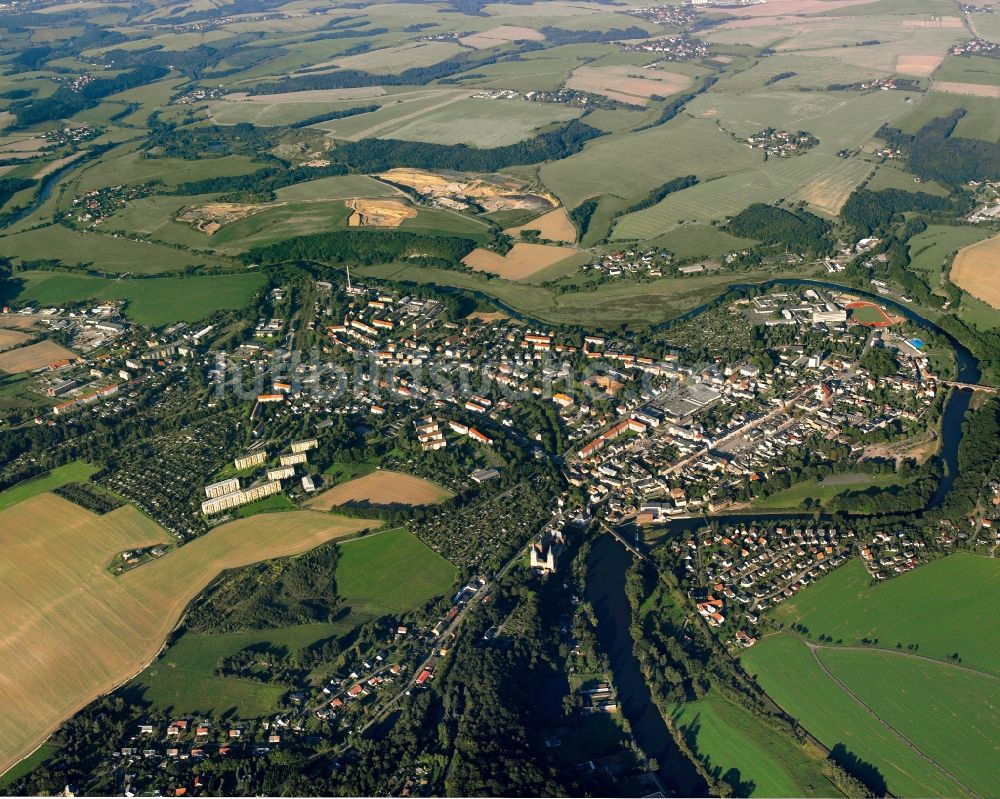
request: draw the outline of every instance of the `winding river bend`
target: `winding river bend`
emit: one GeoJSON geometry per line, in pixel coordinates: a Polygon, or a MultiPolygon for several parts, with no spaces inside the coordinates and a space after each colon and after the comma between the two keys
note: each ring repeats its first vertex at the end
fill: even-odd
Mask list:
{"type": "MultiPolygon", "coordinates": [[[[647,755],[658,759],[660,781],[673,794],[683,796],[703,795],[707,788],[693,766],[678,749],[653,701],[634,654],[631,630],[631,610],[625,592],[625,575],[633,557],[608,534],[596,541],[588,565],[587,596],[597,617],[599,642],[609,658],[621,711],[630,724],[635,741],[647,755]]],[[[718,298],[661,325],[661,329],[689,320],[722,303],[754,291],[766,291],[775,287],[811,286],[866,296],[892,308],[907,319],[946,338],[957,357],[957,382],[976,384],[980,379],[979,363],[970,351],[950,334],[904,305],[880,296],[825,281],[777,279],[760,284],[736,284],[718,298]]],[[[972,391],[952,390],[942,415],[939,457],[944,467],[944,474],[930,503],[930,507],[939,506],[953,485],[957,470],[957,456],[964,418],[970,404],[972,391]]],[[[705,526],[706,518],[694,517],[670,522],[659,541],[705,526]]],[[[711,517],[711,521],[718,524],[766,522],[775,518],[762,513],[711,517]]],[[[803,514],[801,518],[813,520],[814,514],[803,514]]],[[[783,513],[782,519],[795,515],[783,513]]]]}

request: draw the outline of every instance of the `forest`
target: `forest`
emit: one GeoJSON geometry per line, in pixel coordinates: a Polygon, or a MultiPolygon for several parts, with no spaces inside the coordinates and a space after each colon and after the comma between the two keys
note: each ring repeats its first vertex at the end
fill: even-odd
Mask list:
{"type": "Polygon", "coordinates": [[[489,148],[476,148],[464,144],[446,145],[402,140],[369,138],[339,145],[330,156],[336,162],[343,163],[360,172],[378,172],[400,167],[439,169],[473,172],[493,172],[507,167],[563,159],[581,150],[587,141],[603,135],[603,132],[578,120],[572,120],[563,126],[514,144],[489,148]]]}
{"type": "Polygon", "coordinates": [[[774,206],[757,203],[750,206],[731,219],[725,227],[726,231],[736,236],[747,238],[755,238],[767,244],[783,246],[818,255],[827,253],[832,249],[833,243],[829,237],[830,225],[820,218],[804,210],[793,212],[774,206]]]}
{"type": "Polygon", "coordinates": [[[338,558],[336,544],[327,544],[297,557],[257,564],[227,574],[210,589],[192,606],[186,621],[187,627],[194,632],[217,633],[269,629],[313,622],[328,622],[334,617],[338,608],[335,574],[338,558]]]}
{"type": "Polygon", "coordinates": [[[438,236],[427,236],[401,231],[364,231],[348,230],[294,237],[266,246],[252,248],[242,256],[244,262],[267,264],[295,260],[310,260],[330,263],[357,262],[364,264],[387,263],[404,259],[418,259],[422,262],[455,265],[476,247],[475,242],[462,238],[438,236]]]}
{"type": "Polygon", "coordinates": [[[995,180],[1000,178],[1000,144],[990,141],[953,136],[956,125],[968,112],[960,107],[945,117],[939,117],[932,120],[911,136],[885,125],[876,134],[892,146],[902,149],[907,154],[909,170],[924,180],[937,180],[949,186],[958,186],[972,180],[995,180]]]}

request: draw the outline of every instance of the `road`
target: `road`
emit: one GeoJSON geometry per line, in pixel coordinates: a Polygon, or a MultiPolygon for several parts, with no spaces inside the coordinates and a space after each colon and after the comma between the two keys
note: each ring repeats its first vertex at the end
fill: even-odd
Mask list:
{"type": "MultiPolygon", "coordinates": [[[[536,531],[525,545],[500,568],[492,579],[488,580],[468,603],[460,609],[458,613],[436,640],[438,642],[449,639],[457,630],[476,602],[476,597],[486,597],[499,581],[524,557],[537,536],[536,531]]],[[[438,647],[435,643],[427,656],[417,667],[403,688],[379,709],[361,729],[361,735],[386,715],[412,690],[418,675],[424,670],[432,668],[438,659],[438,647]]]]}

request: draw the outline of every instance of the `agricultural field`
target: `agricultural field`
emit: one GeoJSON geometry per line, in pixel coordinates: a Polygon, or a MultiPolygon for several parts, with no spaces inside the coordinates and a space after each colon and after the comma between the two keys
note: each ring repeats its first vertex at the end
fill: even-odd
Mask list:
{"type": "Polygon", "coordinates": [[[530,278],[540,272],[569,259],[578,257],[582,259],[587,257],[572,247],[552,246],[519,242],[514,244],[510,252],[503,256],[481,248],[475,250],[464,259],[463,263],[475,270],[491,273],[507,280],[514,281],[530,278]]]}
{"type": "Polygon", "coordinates": [[[645,105],[652,96],[668,97],[690,87],[693,81],[689,76],[668,71],[643,69],[626,66],[583,66],[574,70],[566,84],[567,88],[599,94],[614,100],[635,105],[645,105]]]}
{"type": "Polygon", "coordinates": [[[923,273],[928,283],[933,289],[940,286],[948,259],[960,250],[989,236],[991,230],[970,226],[957,226],[931,225],[923,232],[911,238],[908,242],[908,249],[911,260],[910,267],[923,273]]]}
{"type": "Polygon", "coordinates": [[[932,761],[952,773],[961,785],[981,796],[987,796],[996,786],[997,769],[994,757],[996,742],[1000,736],[1000,678],[966,671],[959,667],[925,661],[904,654],[844,651],[833,648],[820,650],[819,657],[825,667],[853,693],[882,719],[905,736],[932,761]]]}
{"type": "Polygon", "coordinates": [[[821,750],[807,754],[800,750],[811,745],[798,746],[762,724],[750,713],[730,702],[717,692],[711,692],[706,698],[677,705],[671,715],[672,720],[710,773],[725,775],[726,781],[739,786],[738,795],[768,797],[791,796],[830,796],[833,789],[820,770],[821,750]]]}
{"type": "Polygon", "coordinates": [[[575,243],[577,236],[577,231],[567,214],[565,207],[559,207],[536,218],[527,223],[506,229],[504,232],[517,238],[523,230],[537,230],[541,238],[558,242],[575,243]]]}
{"type": "Polygon", "coordinates": [[[75,353],[53,341],[46,340],[0,353],[0,372],[5,372],[11,374],[33,370],[64,359],[73,359],[77,357],[75,353]]]}
{"type": "Polygon", "coordinates": [[[975,297],[1000,311],[1000,237],[994,237],[962,248],[955,257],[949,275],[952,282],[975,297]]]}
{"type": "Polygon", "coordinates": [[[31,340],[32,336],[28,333],[26,333],[16,330],[0,329],[0,352],[15,348],[27,341],[31,340]]]}
{"type": "Polygon", "coordinates": [[[45,306],[57,306],[91,300],[119,299],[126,301],[125,315],[138,323],[156,327],[180,320],[191,322],[199,321],[217,310],[243,308],[263,283],[263,276],[251,273],[173,278],[168,277],[142,280],[119,279],[115,280],[59,272],[27,271],[18,274],[15,282],[20,284],[16,295],[19,301],[45,306]]]}
{"type": "Polygon", "coordinates": [[[947,116],[958,108],[964,109],[966,114],[958,123],[955,130],[955,135],[968,138],[976,138],[996,142],[1000,136],[1000,100],[986,97],[960,96],[956,94],[937,91],[931,91],[917,104],[911,112],[899,120],[898,125],[905,133],[914,133],[934,118],[947,116]]]}
{"type": "MultiPolygon", "coordinates": [[[[870,779],[877,785],[882,784],[896,796],[970,796],[958,783],[920,755],[895,732],[878,721],[860,704],[828,677],[813,652],[802,640],[790,635],[775,635],[764,639],[742,655],[741,662],[745,669],[758,680],[766,692],[786,711],[829,748],[841,746],[850,755],[874,766],[870,779]]],[[[925,686],[915,686],[914,696],[921,696],[925,686]]]]}
{"type": "Polygon", "coordinates": [[[117,578],[105,569],[113,557],[125,549],[167,542],[167,535],[161,528],[130,505],[98,516],[52,494],[39,494],[0,511],[0,529],[19,532],[0,539],[2,571],[7,618],[20,620],[0,642],[0,663],[7,680],[0,687],[0,771],[31,751],[57,724],[98,695],[112,689],[146,666],[186,606],[220,571],[266,559],[295,554],[370,526],[372,522],[304,511],[234,521],[117,578]],[[22,598],[29,595],[34,599],[26,605],[22,598]]]}
{"type": "Polygon", "coordinates": [[[338,485],[323,492],[309,502],[309,507],[319,510],[328,511],[338,506],[352,503],[376,505],[402,505],[413,506],[437,503],[452,496],[452,492],[429,481],[412,475],[384,470],[379,470],[338,485]]]}
{"type": "Polygon", "coordinates": [[[97,233],[74,231],[59,224],[0,238],[0,255],[25,261],[54,260],[72,266],[79,265],[102,272],[128,274],[151,274],[183,271],[189,267],[222,265],[223,261],[214,255],[193,252],[171,247],[165,247],[153,242],[133,240],[97,233]]]}
{"type": "Polygon", "coordinates": [[[445,144],[465,144],[478,147],[495,147],[512,144],[535,135],[540,129],[552,124],[565,122],[580,116],[581,111],[572,107],[518,100],[461,99],[457,101],[428,109],[414,118],[398,117],[393,124],[380,128],[376,133],[377,137],[445,144]]]}
{"type": "Polygon", "coordinates": [[[878,647],[893,649],[901,642],[904,652],[909,644],[916,644],[919,656],[945,661],[957,651],[964,667],[1000,676],[1000,658],[997,643],[1000,639],[1000,621],[992,614],[968,613],[970,607],[986,607],[1000,599],[1000,562],[967,553],[957,553],[929,563],[890,581],[874,585],[860,561],[854,560],[820,580],[813,586],[781,604],[773,613],[774,619],[786,625],[799,624],[808,628],[811,640],[823,634],[847,645],[859,645],[863,638],[878,639],[878,647]]]}

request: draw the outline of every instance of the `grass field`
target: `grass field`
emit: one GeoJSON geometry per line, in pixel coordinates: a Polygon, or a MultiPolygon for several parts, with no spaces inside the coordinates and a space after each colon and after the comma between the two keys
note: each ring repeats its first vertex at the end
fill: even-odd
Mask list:
{"type": "Polygon", "coordinates": [[[941,293],[940,288],[944,267],[948,258],[960,249],[983,239],[990,235],[991,231],[985,228],[970,226],[931,225],[924,231],[907,241],[909,254],[911,259],[910,268],[922,273],[932,289],[941,293]]]}
{"type": "Polygon", "coordinates": [[[348,541],[341,545],[336,575],[338,595],[356,612],[373,615],[405,613],[446,592],[453,586],[459,571],[434,552],[416,537],[404,529],[396,529],[348,541]]]}
{"type": "MultiPolygon", "coordinates": [[[[771,273],[707,274],[689,278],[667,278],[647,283],[620,281],[602,285],[595,290],[582,290],[560,294],[550,288],[533,285],[528,281],[516,282],[499,279],[488,280],[476,274],[399,264],[387,264],[371,267],[358,267],[357,273],[367,276],[473,289],[497,298],[515,310],[537,319],[552,322],[612,328],[621,324],[624,319],[631,328],[655,324],[674,317],[722,293],[728,284],[785,276],[796,276],[793,272],[771,273]]],[[[797,276],[808,276],[799,271],[797,276]]]]}
{"type": "Polygon", "coordinates": [[[802,748],[756,720],[752,714],[728,701],[717,692],[710,692],[706,698],[676,706],[672,716],[674,722],[708,771],[724,777],[732,785],[739,785],[735,795],[764,797],[829,796],[835,794],[835,790],[821,772],[822,749],[807,754],[802,748]]]}
{"type": "Polygon", "coordinates": [[[211,710],[217,713],[229,711],[238,718],[253,718],[272,712],[286,689],[253,681],[219,677],[214,673],[219,659],[258,642],[294,651],[317,641],[346,634],[352,629],[384,613],[404,613],[449,590],[454,582],[456,570],[403,529],[397,529],[342,543],[336,575],[338,594],[351,613],[331,623],[307,624],[268,630],[221,634],[185,633],[130,684],[147,700],[162,708],[172,708],[174,712],[192,714],[211,710]],[[405,581],[398,578],[404,571],[409,576],[405,581]]]}
{"type": "Polygon", "coordinates": [[[194,253],[149,242],[141,242],[94,233],[74,231],[60,225],[50,226],[0,238],[0,255],[25,261],[56,260],[70,266],[79,264],[102,272],[144,274],[179,271],[189,267],[202,265],[217,266],[223,263],[216,256],[194,253]]]}
{"type": "Polygon", "coordinates": [[[820,651],[820,659],[834,675],[884,720],[904,735],[933,760],[946,768],[973,791],[983,797],[995,791],[1000,770],[996,755],[997,742],[1000,738],[1000,679],[964,671],[960,669],[903,655],[825,649],[820,651]]]}
{"type": "Polygon", "coordinates": [[[957,784],[921,757],[891,731],[881,724],[825,674],[804,642],[787,634],[766,638],[744,654],[740,661],[775,701],[829,748],[842,744],[853,755],[876,766],[893,794],[899,796],[966,796],[957,784]]]}
{"type": "Polygon", "coordinates": [[[239,308],[245,305],[263,282],[263,275],[249,273],[181,278],[160,278],[140,280],[121,279],[115,280],[55,272],[30,271],[18,273],[16,280],[22,283],[16,300],[48,306],[86,300],[121,299],[127,301],[125,313],[131,319],[141,324],[157,327],[177,321],[197,322],[218,310],[239,308]]]}
{"type": "Polygon", "coordinates": [[[672,252],[679,258],[698,257],[717,257],[752,246],[755,242],[753,240],[740,238],[708,225],[684,225],[650,242],[651,246],[661,246],[672,252]]]}
{"type": "Polygon", "coordinates": [[[0,602],[10,622],[0,643],[0,667],[5,677],[0,689],[0,771],[28,753],[59,723],[101,693],[106,692],[147,666],[186,606],[220,571],[267,559],[295,554],[370,526],[372,522],[307,512],[262,515],[226,524],[196,540],[115,579],[105,567],[121,550],[168,541],[167,534],[130,505],[98,516],[50,493],[24,500],[0,512],[0,602]]]}
{"type": "Polygon", "coordinates": [[[71,482],[84,482],[96,471],[96,467],[84,461],[74,461],[65,465],[54,468],[46,475],[30,480],[19,483],[0,492],[0,511],[23,501],[71,482]]]}
{"type": "Polygon", "coordinates": [[[855,559],[821,579],[807,590],[784,602],[772,612],[774,619],[787,625],[795,623],[805,625],[814,639],[823,633],[847,644],[859,644],[863,638],[878,639],[880,647],[892,649],[898,644],[919,644],[918,653],[925,657],[943,660],[958,651],[965,666],[1000,676],[1000,616],[975,610],[995,607],[1000,601],[1000,561],[963,553],[957,553],[931,562],[895,579],[873,586],[861,562],[855,559]]]}
{"type": "Polygon", "coordinates": [[[281,696],[288,692],[285,688],[253,681],[221,677],[214,674],[220,658],[233,655],[241,649],[256,644],[266,643],[274,647],[285,647],[292,651],[333,636],[346,634],[355,624],[363,623],[366,619],[352,614],[352,619],[332,624],[321,623],[301,625],[273,630],[220,634],[185,633],[156,660],[132,681],[130,687],[141,693],[143,699],[160,708],[169,709],[178,714],[230,714],[236,718],[255,718],[273,712],[281,696]]]}
{"type": "Polygon", "coordinates": [[[378,470],[353,480],[338,485],[321,493],[309,502],[310,507],[320,510],[330,510],[334,507],[348,503],[358,503],[378,505],[406,505],[413,506],[437,503],[452,496],[451,492],[429,481],[412,475],[384,470],[378,470]]]}
{"type": "Polygon", "coordinates": [[[855,475],[838,475],[826,481],[809,480],[795,485],[771,495],[753,504],[755,510],[799,509],[807,498],[822,506],[846,491],[867,489],[871,487],[886,488],[905,484],[896,474],[874,475],[860,473],[855,475]]]}

